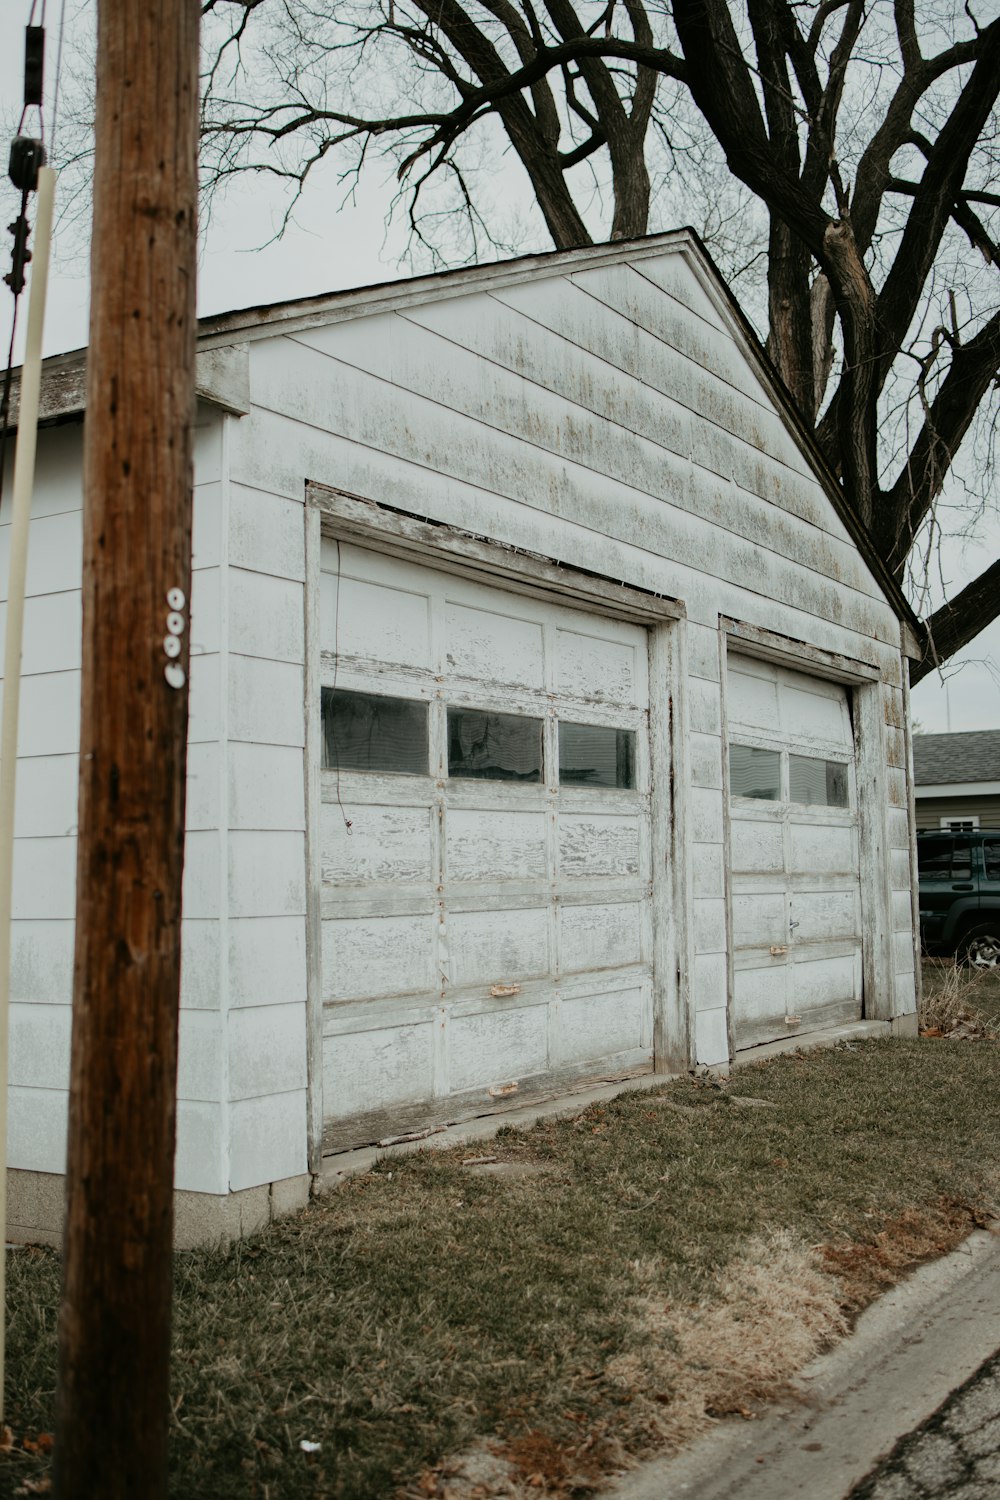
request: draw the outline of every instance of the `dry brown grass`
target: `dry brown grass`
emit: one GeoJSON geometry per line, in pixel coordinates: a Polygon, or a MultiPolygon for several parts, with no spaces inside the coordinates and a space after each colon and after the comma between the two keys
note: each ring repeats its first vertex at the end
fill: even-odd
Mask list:
{"type": "Polygon", "coordinates": [[[951,1039],[1000,1040],[1000,973],[958,966],[950,959],[924,960],[923,969],[923,993],[919,1018],[922,1035],[932,1038],[947,1037],[951,1039]]]}
{"type": "Polygon", "coordinates": [[[821,1247],[822,1263],[836,1275],[842,1291],[842,1305],[847,1312],[855,1314],[896,1283],[912,1268],[924,1261],[945,1255],[957,1247],[973,1227],[988,1227],[996,1218],[992,1212],[944,1196],[932,1208],[910,1208],[895,1216],[869,1238],[844,1237],[821,1247]]]}
{"type": "MultiPolygon", "coordinates": [[[[839,1280],[823,1268],[816,1253],[785,1229],[750,1238],[696,1303],[666,1303],[650,1292],[637,1293],[632,1311],[636,1332],[633,1350],[611,1362],[608,1373],[644,1408],[643,1423],[657,1447],[676,1449],[689,1443],[715,1420],[732,1415],[746,1416],[788,1390],[791,1377],[822,1348],[846,1331],[839,1280]]],[[[636,1267],[637,1280],[659,1281],[653,1267],[636,1267]]]]}
{"type": "Polygon", "coordinates": [[[627,1410],[628,1445],[624,1445],[609,1426],[589,1425],[574,1439],[559,1441],[547,1432],[531,1428],[502,1444],[479,1445],[425,1472],[407,1495],[449,1500],[519,1499],[527,1495],[565,1497],[585,1494],[612,1468],[627,1466],[638,1442],[643,1450],[676,1451],[690,1443],[723,1417],[755,1415],[764,1404],[792,1391],[792,1378],[812,1357],[846,1331],[842,1280],[822,1265],[822,1256],[784,1230],[750,1239],[695,1304],[667,1302],[657,1291],[663,1280],[663,1267],[638,1260],[628,1268],[635,1285],[624,1312],[631,1330],[630,1349],[610,1361],[603,1372],[627,1410]]]}

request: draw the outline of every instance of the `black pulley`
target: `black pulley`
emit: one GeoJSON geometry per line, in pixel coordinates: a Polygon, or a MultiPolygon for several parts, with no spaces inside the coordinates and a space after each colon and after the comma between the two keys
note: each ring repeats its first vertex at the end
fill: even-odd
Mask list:
{"type": "Polygon", "coordinates": [[[9,162],[9,177],[17,189],[22,192],[31,192],[36,190],[39,170],[45,164],[46,156],[44,146],[40,140],[25,136],[16,136],[11,144],[9,162]]]}

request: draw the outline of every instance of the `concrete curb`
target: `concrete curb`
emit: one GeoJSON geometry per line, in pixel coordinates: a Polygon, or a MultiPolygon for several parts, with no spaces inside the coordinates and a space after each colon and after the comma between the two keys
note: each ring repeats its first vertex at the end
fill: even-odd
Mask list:
{"type": "Polygon", "coordinates": [[[902,1437],[924,1421],[1000,1347],[1000,1235],[978,1230],[952,1254],[922,1266],[863,1313],[851,1335],[801,1371],[796,1383],[801,1398],[772,1407],[758,1421],[726,1421],[680,1456],[652,1461],[618,1479],[600,1495],[606,1500],[769,1500],[842,1500],[902,1437]]]}

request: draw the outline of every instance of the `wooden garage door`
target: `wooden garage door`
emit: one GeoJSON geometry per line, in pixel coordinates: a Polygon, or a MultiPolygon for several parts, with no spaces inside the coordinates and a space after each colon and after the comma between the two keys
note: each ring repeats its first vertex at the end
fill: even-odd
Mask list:
{"type": "Polygon", "coordinates": [[[847,689],[842,686],[760,661],[731,655],[728,662],[727,697],[729,761],[733,1035],[737,1049],[859,1018],[862,1010],[861,923],[857,800],[852,727],[847,689]]]}
{"type": "Polygon", "coordinates": [[[652,1066],[652,1011],[647,652],[646,630],[344,545],[325,543],[322,563],[322,955],[324,1006],[324,1147],[330,1150],[472,1115],[553,1090],[567,1081],[652,1066]]]}

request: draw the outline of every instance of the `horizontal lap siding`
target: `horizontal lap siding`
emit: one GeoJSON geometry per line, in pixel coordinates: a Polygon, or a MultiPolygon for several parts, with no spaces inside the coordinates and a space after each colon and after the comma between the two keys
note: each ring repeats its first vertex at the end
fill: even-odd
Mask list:
{"type": "Polygon", "coordinates": [[[981,828],[1000,828],[1000,795],[943,797],[937,796],[929,797],[921,796],[918,786],[916,800],[916,821],[919,828],[937,829],[942,818],[955,819],[978,817],[981,828]]]}
{"type": "MultiPolygon", "coordinates": [[[[290,398],[303,419],[376,449],[509,501],[527,502],[558,520],[574,522],[601,537],[639,545],[645,551],[700,572],[710,558],[718,577],[736,585],[741,592],[794,603],[814,615],[875,635],[885,630],[891,613],[870,595],[858,556],[841,544],[839,558],[821,556],[832,545],[817,529],[785,518],[780,510],[755,502],[755,520],[741,514],[748,498],[714,476],[702,477],[694,464],[661,451],[628,473],[626,440],[613,426],[588,420],[574,432],[572,412],[548,413],[554,398],[521,388],[539,434],[533,443],[380,378],[360,373],[328,354],[283,340],[271,352],[254,395],[278,411],[290,398]],[[807,533],[796,541],[780,534],[795,526],[807,533]],[[850,577],[846,585],[835,580],[838,572],[850,577]],[[782,540],[790,556],[775,550],[782,540]],[[697,514],[711,508],[712,520],[697,514]],[[743,519],[744,532],[732,530],[743,519]]],[[[433,390],[432,360],[428,359],[425,374],[433,390]]],[[[330,331],[333,348],[346,331],[330,331]]]]}
{"type": "Polygon", "coordinates": [[[839,654],[858,657],[899,676],[898,627],[890,609],[870,600],[860,618],[844,624],[817,615],[806,601],[786,600],[761,590],[766,571],[759,566],[748,589],[706,571],[706,552],[687,565],[670,556],[671,529],[664,526],[660,540],[666,556],[650,550],[637,534],[639,527],[618,522],[610,536],[569,516],[561,519],[538,507],[538,485],[533,484],[519,496],[498,496],[478,483],[455,480],[418,459],[403,459],[280,413],[256,412],[252,426],[236,433],[233,467],[243,477],[287,497],[302,496],[304,475],[403,510],[467,529],[639,587],[684,599],[690,617],[713,623],[719,612],[768,628],[839,654]]]}
{"type": "MultiPolygon", "coordinates": [[[[79,736],[81,523],[80,428],[60,430],[51,446],[41,439],[29,541],[18,746],[18,777],[14,850],[10,1030],[9,1166],[26,1170],[60,1173],[64,1164],[71,1019],[76,846],[75,834],[79,736]]],[[[9,573],[10,485],[5,483],[0,526],[0,598],[5,599],[9,573]]],[[[7,605],[0,605],[0,619],[5,628],[7,605]]]]}
{"type": "Polygon", "coordinates": [[[228,682],[225,709],[225,753],[228,826],[224,958],[229,1009],[224,1046],[229,1125],[229,1184],[233,1191],[298,1175],[306,1170],[306,1035],[304,691],[304,520],[302,503],[255,486],[229,482],[225,523],[229,565],[224,616],[228,682]]]}
{"type": "MultiPolygon", "coordinates": [[[[10,1037],[10,1167],[21,1170],[60,1174],[65,1158],[74,940],[77,798],[81,684],[80,657],[82,538],[82,428],[71,425],[40,432],[29,543],[15,825],[10,1037]]],[[[186,857],[178,1098],[177,1186],[217,1192],[225,1190],[220,1036],[217,886],[221,832],[218,725],[220,427],[218,419],[201,409],[195,435],[196,472],[193,551],[191,739],[188,790],[188,828],[192,830],[186,857]]],[[[0,516],[0,591],[7,586],[10,528],[8,499],[0,516]]],[[[5,624],[7,603],[1,602],[0,619],[5,624]]]]}
{"type": "Polygon", "coordinates": [[[894,957],[895,1015],[912,1014],[916,1009],[916,954],[912,897],[913,878],[910,857],[909,801],[910,788],[906,740],[906,706],[901,686],[885,683],[881,687],[885,722],[886,784],[888,796],[887,841],[890,913],[894,957]]]}

